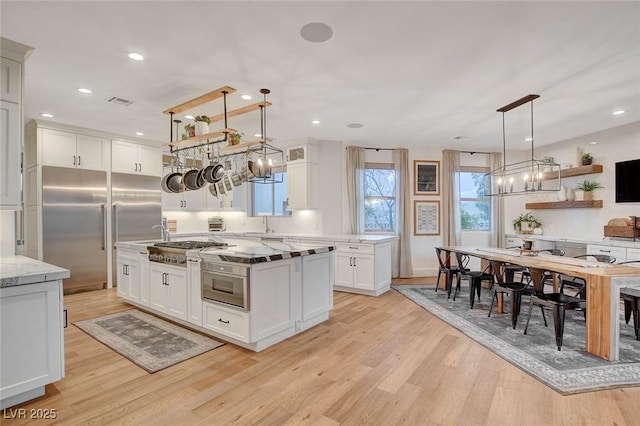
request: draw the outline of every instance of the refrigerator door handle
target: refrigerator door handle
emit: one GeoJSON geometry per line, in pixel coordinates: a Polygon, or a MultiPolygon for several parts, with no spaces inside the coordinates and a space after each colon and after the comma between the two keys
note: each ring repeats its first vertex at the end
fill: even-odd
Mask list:
{"type": "Polygon", "coordinates": [[[102,215],[103,217],[102,247],[101,248],[103,251],[106,250],[107,244],[107,222],[106,207],[105,203],[100,205],[102,215]]]}
{"type": "Polygon", "coordinates": [[[114,247],[116,242],[118,242],[118,233],[119,235],[118,228],[118,213],[117,204],[113,204],[113,239],[114,247]]]}

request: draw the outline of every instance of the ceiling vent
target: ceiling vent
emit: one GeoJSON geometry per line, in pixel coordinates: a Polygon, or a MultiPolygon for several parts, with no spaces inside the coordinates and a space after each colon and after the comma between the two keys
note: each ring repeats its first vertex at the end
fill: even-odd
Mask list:
{"type": "Polygon", "coordinates": [[[114,97],[109,98],[108,101],[109,102],[119,105],[124,106],[128,106],[132,104],[134,102],[129,100],[114,96],[114,97]]]}

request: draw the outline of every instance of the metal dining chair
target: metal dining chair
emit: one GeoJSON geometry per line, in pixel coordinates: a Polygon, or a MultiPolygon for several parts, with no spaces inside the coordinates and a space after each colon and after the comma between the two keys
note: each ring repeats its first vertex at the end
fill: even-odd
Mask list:
{"type": "MultiPolygon", "coordinates": [[[[496,280],[493,286],[493,296],[488,315],[490,318],[495,301],[499,298],[499,293],[508,295],[510,300],[511,320],[513,329],[516,328],[518,316],[520,312],[522,295],[531,295],[535,294],[535,289],[528,283],[509,281],[505,279],[508,265],[504,262],[490,260],[489,262],[496,280]]],[[[544,318],[544,310],[542,313],[544,318]]]]}
{"type": "MultiPolygon", "coordinates": [[[[584,299],[586,290],[586,281],[582,278],[569,276],[562,274],[560,276],[560,292],[563,294],[566,287],[572,289],[576,292],[572,295],[584,299]]],[[[615,256],[598,254],[588,254],[584,255],[573,256],[577,259],[582,258],[588,260],[595,260],[602,263],[615,263],[616,259],[615,256]]]]}
{"type": "Polygon", "coordinates": [[[443,274],[445,275],[445,288],[449,299],[451,296],[451,290],[453,286],[453,278],[456,277],[458,287],[459,285],[459,275],[460,269],[458,265],[451,265],[451,251],[443,249],[439,247],[434,247],[439,263],[439,271],[435,291],[438,291],[440,284],[440,279],[443,274]]]}
{"type": "Polygon", "coordinates": [[[467,280],[469,283],[469,300],[470,308],[473,309],[476,292],[479,300],[481,289],[481,284],[483,281],[490,282],[492,286],[494,282],[494,275],[487,273],[489,265],[482,271],[472,271],[466,267],[469,262],[469,256],[460,252],[456,252],[456,257],[460,270],[458,274],[458,280],[454,294],[453,300],[455,300],[457,293],[460,289],[460,280],[467,280]]]}

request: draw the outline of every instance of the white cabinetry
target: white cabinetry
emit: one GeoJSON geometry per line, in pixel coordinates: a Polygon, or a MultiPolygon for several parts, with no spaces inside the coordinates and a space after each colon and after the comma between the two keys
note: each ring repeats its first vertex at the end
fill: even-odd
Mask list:
{"type": "Polygon", "coordinates": [[[335,290],[349,291],[376,296],[389,290],[391,281],[391,242],[375,244],[359,244],[337,243],[336,248],[335,290]]]}
{"type": "Polygon", "coordinates": [[[21,110],[20,105],[2,100],[0,103],[0,145],[2,148],[0,151],[0,167],[1,171],[0,182],[0,205],[2,209],[19,209],[21,204],[20,197],[20,176],[21,130],[21,110]]]}
{"type": "Polygon", "coordinates": [[[317,208],[317,147],[312,144],[301,144],[299,145],[293,145],[287,148],[287,190],[288,192],[287,209],[312,209],[317,208]]]}
{"type": "Polygon", "coordinates": [[[112,172],[139,174],[153,176],[161,176],[162,172],[162,153],[161,148],[118,140],[112,140],[112,172]]]}
{"type": "Polygon", "coordinates": [[[637,260],[640,261],[640,248],[627,248],[626,251],[626,257],[627,261],[637,260]]]}
{"type": "Polygon", "coordinates": [[[187,258],[187,291],[188,305],[187,310],[189,322],[196,325],[201,326],[203,325],[203,306],[200,273],[201,258],[187,258]]]}
{"type": "Polygon", "coordinates": [[[187,320],[187,273],[186,268],[164,265],[159,263],[149,262],[149,307],[179,319],[187,320]]]}
{"type": "Polygon", "coordinates": [[[62,300],[62,280],[56,280],[10,287],[0,288],[0,335],[2,351],[0,374],[0,393],[2,400],[0,406],[3,409],[45,394],[45,385],[60,380],[64,375],[64,344],[62,300]]]}
{"type": "Polygon", "coordinates": [[[0,60],[0,176],[0,210],[21,210],[20,192],[21,184],[20,175],[21,153],[23,144],[22,140],[23,116],[22,108],[23,100],[22,94],[23,84],[23,65],[32,48],[2,37],[0,44],[1,53],[0,60]]]}
{"type": "Polygon", "coordinates": [[[589,244],[587,247],[587,254],[594,255],[607,255],[612,256],[616,258],[616,262],[621,262],[626,260],[627,256],[627,249],[623,247],[619,247],[603,245],[593,245],[589,244]]]}
{"type": "Polygon", "coordinates": [[[168,211],[184,210],[185,211],[198,211],[205,210],[206,205],[204,188],[197,190],[186,190],[180,193],[167,193],[163,191],[162,196],[162,206],[163,210],[168,211]]]}
{"type": "Polygon", "coordinates": [[[146,306],[149,301],[148,269],[147,262],[148,252],[144,251],[117,248],[117,295],[131,301],[146,306]]]}
{"type": "Polygon", "coordinates": [[[102,138],[45,128],[42,131],[42,160],[41,164],[52,166],[98,170],[108,170],[109,140],[102,138]]]}

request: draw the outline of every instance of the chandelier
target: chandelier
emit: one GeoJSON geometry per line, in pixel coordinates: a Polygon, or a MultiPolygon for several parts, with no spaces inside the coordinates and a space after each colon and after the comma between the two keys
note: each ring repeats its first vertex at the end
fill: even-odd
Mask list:
{"type": "Polygon", "coordinates": [[[498,109],[502,114],[503,152],[503,166],[484,175],[484,196],[500,196],[529,194],[537,192],[551,192],[560,190],[560,164],[544,162],[535,159],[534,154],[533,113],[533,101],[541,96],[534,94],[530,94],[498,109]],[[507,164],[506,157],[506,146],[505,113],[526,103],[530,103],[531,125],[531,159],[519,162],[507,164]]]}

